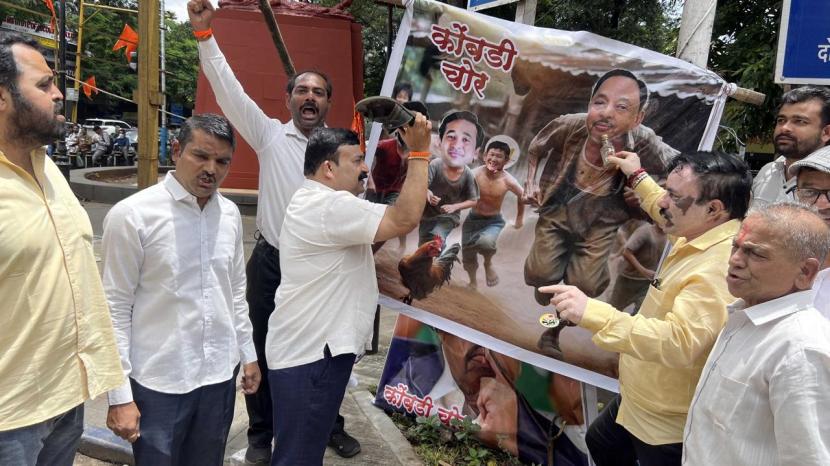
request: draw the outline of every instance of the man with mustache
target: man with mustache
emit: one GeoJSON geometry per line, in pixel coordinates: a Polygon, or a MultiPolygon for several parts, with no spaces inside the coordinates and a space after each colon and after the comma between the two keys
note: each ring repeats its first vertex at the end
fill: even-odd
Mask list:
{"type": "Polygon", "coordinates": [[[261,378],[246,304],[242,220],[237,206],[216,191],[228,173],[235,145],[233,129],[226,118],[212,114],[194,115],[183,123],[171,154],[177,170],[168,172],[164,181],[118,202],[105,217],[102,244],[103,278],[125,375],[129,378],[121,387],[110,392],[107,424],[116,434],[132,443],[136,465],[171,465],[176,464],[223,465],[226,440],[233,417],[237,374],[241,366],[244,394],[256,393],[261,378]]]}
{"type": "Polygon", "coordinates": [[[427,195],[427,201],[419,227],[419,246],[439,236],[445,241],[451,231],[460,224],[460,211],[475,206],[479,196],[478,188],[472,170],[467,166],[478,156],[478,148],[482,145],[484,137],[483,130],[474,114],[468,111],[453,110],[447,113],[442,120],[439,127],[440,149],[440,156],[430,162],[429,173],[429,189],[427,195]]]}
{"type": "MultiPolygon", "coordinates": [[[[505,449],[526,463],[548,465],[548,444],[553,448],[553,464],[560,466],[587,465],[587,458],[570,439],[582,436],[579,426],[582,422],[578,388],[575,381],[553,374],[548,391],[552,393],[557,418],[554,434],[561,429],[563,434],[550,439],[551,420],[536,411],[515,386],[523,367],[518,360],[496,353],[465,339],[439,329],[435,329],[440,345],[397,337],[390,348],[390,358],[393,352],[409,355],[389,378],[385,372],[381,380],[379,394],[383,392],[383,387],[404,384],[408,392],[420,398],[430,397],[433,404],[432,415],[436,414],[438,408],[455,409],[462,415],[475,420],[481,428],[478,436],[491,447],[505,449]]],[[[402,411],[379,396],[374,403],[385,409],[402,411]]]]}
{"type": "Polygon", "coordinates": [[[830,142],[830,91],[821,87],[806,86],[794,89],[784,94],[778,110],[773,137],[774,146],[779,158],[763,166],[754,179],[752,189],[753,199],[752,203],[753,207],[772,203],[796,200],[793,193],[796,182],[795,178],[787,172],[792,164],[830,142]]]}
{"type": "Polygon", "coordinates": [[[637,314],[631,315],[593,298],[574,286],[556,285],[541,287],[539,292],[555,294],[550,300],[560,317],[594,333],[592,341],[602,349],[620,353],[619,364],[620,393],[590,426],[585,440],[596,465],[680,465],[684,427],[691,397],[714,341],[727,320],[726,305],[734,301],[724,281],[732,241],[748,208],[752,177],[745,162],[734,155],[706,152],[683,153],[671,160],[665,190],[643,169],[636,153],[622,151],[608,158],[628,179],[628,183],[642,200],[641,206],[663,229],[673,247],[662,262],[637,314]]]}
{"type": "MultiPolygon", "coordinates": [[[[628,70],[616,69],[608,72],[597,80],[592,90],[587,114],[573,114],[560,116],[543,128],[532,141],[528,150],[528,170],[526,180],[525,201],[539,208],[534,241],[525,263],[524,274],[526,284],[536,287],[561,281],[578,287],[593,298],[600,295],[609,284],[608,257],[618,228],[636,212],[628,208],[623,196],[625,178],[614,165],[604,164],[601,151],[605,135],[615,151],[627,150],[639,153],[644,167],[655,177],[663,178],[667,162],[677,153],[650,129],[642,125],[648,98],[648,90],[645,83],[628,70]],[[547,158],[540,180],[536,182],[539,162],[547,158]]],[[[535,297],[540,304],[546,304],[550,298],[535,291],[535,297]]]]}
{"type": "MultiPolygon", "coordinates": [[[[796,178],[795,196],[798,201],[817,210],[818,214],[825,223],[830,226],[830,177],[830,146],[824,146],[803,159],[796,162],[789,167],[789,175],[796,178]]],[[[826,317],[830,320],[830,256],[822,265],[821,270],[816,278],[813,288],[816,292],[814,303],[815,307],[826,317]]]]}
{"type": "MultiPolygon", "coordinates": [[[[246,270],[248,282],[246,297],[253,327],[253,337],[261,372],[266,374],[265,343],[269,317],[274,309],[275,292],[281,281],[280,253],[277,247],[286,207],[293,194],[303,183],[303,161],[308,138],[313,130],[324,125],[331,101],[332,85],[325,73],[313,70],[299,71],[287,81],[285,103],[291,114],[291,121],[284,122],[271,118],[250,98],[234,75],[212,34],[211,25],[215,10],[210,0],[189,0],[188,5],[189,19],[198,41],[201,66],[222,111],[257,155],[259,166],[259,192],[257,212],[257,243],[248,261],[246,270]]],[[[273,432],[273,413],[267,377],[262,379],[262,390],[245,398],[249,420],[247,462],[253,464],[267,464],[271,455],[273,432]]],[[[344,431],[344,419],[340,415],[331,437],[330,445],[341,456],[350,457],[360,453],[360,443],[344,431]]]]}
{"type": "Polygon", "coordinates": [[[84,401],[118,386],[123,380],[112,326],[92,246],[92,227],[88,217],[56,165],[45,154],[44,145],[63,137],[65,119],[61,113],[63,96],[56,86],[53,72],[31,38],[5,32],[0,34],[0,297],[3,302],[0,314],[0,465],[72,465],[83,431],[84,401]]]}
{"type": "Polygon", "coordinates": [[[707,361],[692,400],[684,434],[683,464],[689,466],[729,465],[733,466],[830,465],[830,428],[825,420],[830,408],[830,323],[814,307],[811,285],[830,248],[830,229],[810,208],[792,203],[755,207],[744,221],[733,241],[726,279],[730,293],[739,299],[728,306],[729,318],[707,361]]]}
{"type": "Polygon", "coordinates": [[[397,129],[409,150],[407,176],[397,200],[391,207],[356,197],[363,192],[368,171],[357,135],[345,129],[319,128],[312,133],[305,155],[304,170],[306,179],[289,204],[280,237],[281,263],[283,267],[283,282],[276,292],[276,308],[269,321],[266,345],[266,356],[274,409],[274,432],[275,448],[271,466],[322,465],[323,456],[356,356],[363,353],[364,345],[372,330],[378,291],[371,245],[407,233],[417,226],[426,198],[427,174],[431,124],[422,114],[416,114],[414,125],[397,129]]]}

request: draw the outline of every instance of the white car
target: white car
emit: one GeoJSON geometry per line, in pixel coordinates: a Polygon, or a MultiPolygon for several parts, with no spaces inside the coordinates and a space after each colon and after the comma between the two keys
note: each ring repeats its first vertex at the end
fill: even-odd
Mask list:
{"type": "Polygon", "coordinates": [[[91,129],[95,126],[99,126],[111,136],[115,135],[118,129],[122,129],[128,130],[133,127],[124,121],[117,120],[96,118],[89,118],[83,121],[83,126],[91,129]]]}

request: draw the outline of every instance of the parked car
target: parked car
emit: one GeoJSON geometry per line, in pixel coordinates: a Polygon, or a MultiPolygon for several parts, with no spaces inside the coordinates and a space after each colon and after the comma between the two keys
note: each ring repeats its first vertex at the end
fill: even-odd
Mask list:
{"type": "Polygon", "coordinates": [[[99,126],[111,136],[115,134],[117,130],[122,128],[128,130],[133,127],[124,121],[119,120],[96,118],[89,118],[83,121],[83,127],[92,128],[95,126],[99,126]]]}

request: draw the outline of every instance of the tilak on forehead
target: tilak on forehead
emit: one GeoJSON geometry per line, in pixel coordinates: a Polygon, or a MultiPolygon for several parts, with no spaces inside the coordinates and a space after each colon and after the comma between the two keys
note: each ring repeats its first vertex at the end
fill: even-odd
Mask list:
{"type": "Polygon", "coordinates": [[[736,236],[736,242],[738,245],[742,245],[747,235],[751,233],[751,229],[750,228],[745,221],[741,226],[740,230],[736,236]]]}

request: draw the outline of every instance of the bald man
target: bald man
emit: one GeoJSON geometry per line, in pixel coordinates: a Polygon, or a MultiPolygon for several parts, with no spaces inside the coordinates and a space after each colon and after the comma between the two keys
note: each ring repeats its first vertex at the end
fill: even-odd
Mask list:
{"type": "Polygon", "coordinates": [[[726,279],[730,293],[740,299],[728,306],[729,318],[708,358],[691,404],[684,434],[683,465],[830,465],[830,426],[820,420],[830,409],[830,324],[813,305],[811,286],[830,249],[830,228],[809,207],[790,203],[763,206],[747,216],[734,240],[726,279]]]}

